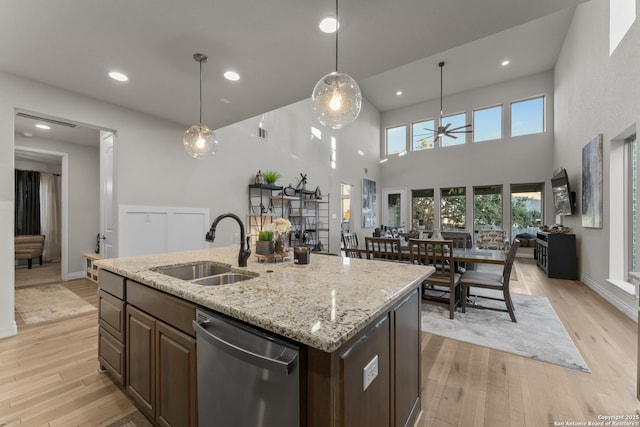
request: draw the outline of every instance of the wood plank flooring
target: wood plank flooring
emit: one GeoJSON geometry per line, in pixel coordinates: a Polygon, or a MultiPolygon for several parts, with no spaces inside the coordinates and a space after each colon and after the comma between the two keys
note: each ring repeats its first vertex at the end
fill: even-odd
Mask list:
{"type": "MultiPolygon", "coordinates": [[[[425,333],[422,339],[422,385],[423,413],[417,425],[421,427],[452,427],[553,426],[555,422],[597,421],[598,415],[634,415],[640,406],[635,396],[636,381],[637,324],[621,313],[584,285],[576,281],[548,279],[532,260],[518,259],[515,266],[518,280],[512,282],[514,292],[547,296],[592,371],[584,373],[518,356],[425,333]]],[[[0,340],[0,426],[103,426],[135,410],[133,403],[104,375],[97,372],[97,312],[42,325],[19,326],[19,335],[0,340]]],[[[84,279],[65,283],[67,287],[91,303],[97,305],[96,284],[84,279]]]]}

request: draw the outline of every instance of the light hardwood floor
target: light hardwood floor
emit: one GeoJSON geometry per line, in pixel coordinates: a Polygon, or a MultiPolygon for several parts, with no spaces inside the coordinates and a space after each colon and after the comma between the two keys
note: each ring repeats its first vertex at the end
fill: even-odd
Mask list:
{"type": "MultiPolygon", "coordinates": [[[[584,373],[514,355],[424,333],[422,339],[422,384],[423,414],[417,425],[421,427],[487,427],[520,426],[528,427],[553,426],[555,422],[597,421],[598,415],[634,415],[640,406],[635,396],[636,380],[637,324],[625,316],[584,285],[574,281],[548,279],[532,260],[519,259],[515,265],[518,280],[511,283],[514,292],[547,296],[591,369],[591,373],[584,373]]],[[[97,313],[46,324],[20,328],[17,336],[0,340],[0,426],[101,426],[135,410],[133,404],[107,377],[97,372],[97,313]]],[[[65,285],[93,304],[97,304],[96,285],[88,280],[76,280],[65,285]]]]}

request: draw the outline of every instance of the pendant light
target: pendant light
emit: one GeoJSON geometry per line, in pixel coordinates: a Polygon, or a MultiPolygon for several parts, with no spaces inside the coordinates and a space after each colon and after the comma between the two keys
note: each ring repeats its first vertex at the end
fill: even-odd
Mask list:
{"type": "Polygon", "coordinates": [[[208,56],[196,52],[193,56],[194,60],[200,64],[200,109],[199,124],[191,126],[185,133],[183,140],[184,148],[189,155],[197,159],[207,158],[213,156],[216,152],[218,141],[216,140],[214,132],[205,125],[202,124],[202,64],[208,61],[208,56]]]}
{"type": "Polygon", "coordinates": [[[335,71],[326,75],[319,80],[315,86],[312,95],[312,100],[313,108],[320,123],[333,129],[339,129],[352,122],[357,118],[360,112],[362,104],[362,97],[360,89],[356,81],[347,74],[338,72],[338,29],[339,25],[338,14],[338,0],[336,0],[335,63],[336,64],[335,71]]]}

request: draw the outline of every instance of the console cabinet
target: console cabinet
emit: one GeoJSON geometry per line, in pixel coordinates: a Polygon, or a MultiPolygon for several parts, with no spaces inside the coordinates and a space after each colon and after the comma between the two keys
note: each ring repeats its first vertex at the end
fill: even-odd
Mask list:
{"type": "Polygon", "coordinates": [[[544,270],[549,278],[554,278],[576,280],[578,279],[578,274],[576,250],[576,237],[574,234],[552,233],[539,231],[537,234],[535,256],[538,266],[544,270]]]}

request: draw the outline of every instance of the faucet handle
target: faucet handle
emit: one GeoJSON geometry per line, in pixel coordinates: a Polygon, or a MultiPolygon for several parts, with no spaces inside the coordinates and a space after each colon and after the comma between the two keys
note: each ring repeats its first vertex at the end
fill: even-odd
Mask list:
{"type": "Polygon", "coordinates": [[[246,239],[247,250],[250,252],[250,248],[251,236],[247,236],[246,239]]]}

